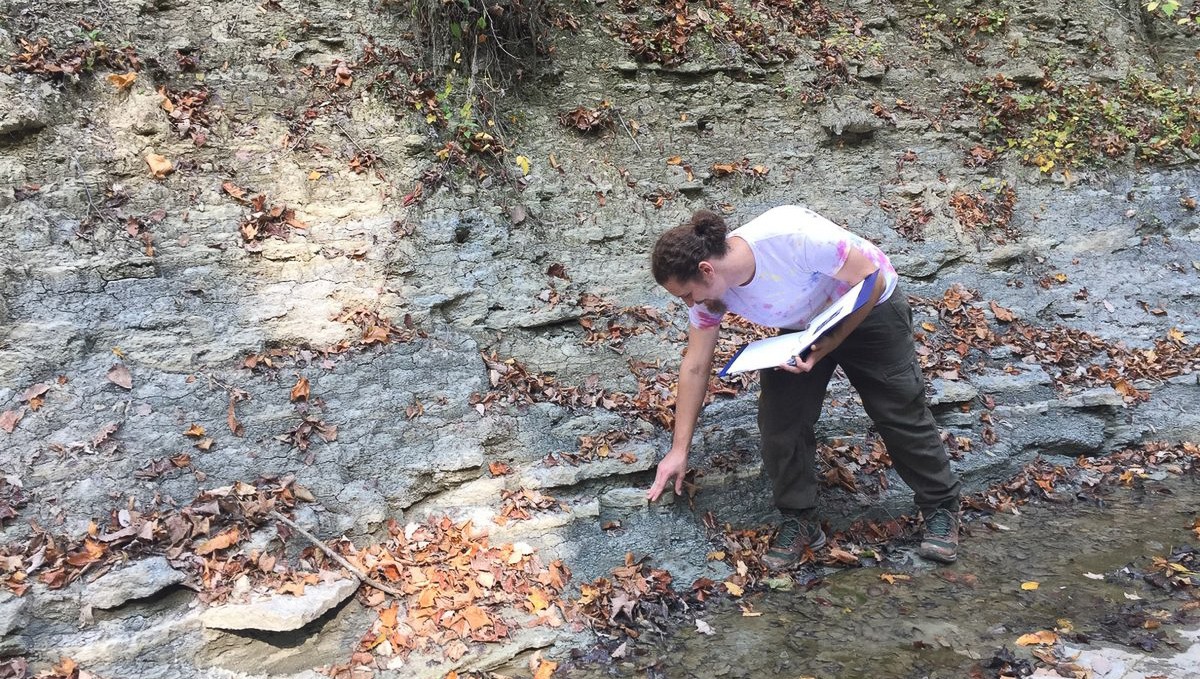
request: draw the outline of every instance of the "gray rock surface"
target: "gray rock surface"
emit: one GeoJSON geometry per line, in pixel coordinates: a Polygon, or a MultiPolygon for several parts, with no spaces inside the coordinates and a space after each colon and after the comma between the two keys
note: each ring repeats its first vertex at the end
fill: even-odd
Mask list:
{"type": "Polygon", "coordinates": [[[108,609],[118,607],[131,600],[151,596],[172,585],[181,582],[186,578],[186,574],[171,567],[164,557],[150,557],[109,572],[87,585],[82,596],[83,603],[98,609],[108,609]]]}
{"type": "Polygon", "coordinates": [[[7,592],[0,592],[0,637],[5,637],[23,628],[26,624],[25,610],[27,606],[27,599],[16,597],[7,592]]]}
{"type": "MultiPolygon", "coordinates": [[[[564,7],[579,20],[579,32],[556,32],[556,51],[493,102],[501,158],[437,159],[454,133],[381,92],[364,49],[368,39],[413,55],[411,15],[394,2],[187,3],[176,0],[113,0],[84,12],[109,46],[130,42],[148,65],[126,93],[106,83],[107,66],[66,78],[0,72],[0,362],[0,411],[27,410],[11,434],[0,432],[0,472],[20,474],[31,499],[2,530],[6,544],[24,541],[32,520],[69,540],[119,508],[189,501],[202,489],[290,473],[317,498],[297,515],[321,538],[380,539],[389,523],[441,516],[491,522],[507,489],[537,488],[568,506],[495,531],[496,542],[520,538],[571,567],[576,585],[607,574],[632,550],[674,573],[676,587],[728,574],[703,556],[713,547],[702,520],[705,512],[741,527],[774,521],[755,425],[757,387],[714,401],[703,414],[692,455],[700,489],[696,497],[648,504],[643,495],[671,435],[655,423],[626,412],[495,397],[481,352],[529,366],[532,383],[553,375],[556,388],[637,393],[632,364],[676,370],[686,323],[682,308],[652,282],[646,261],[657,234],[701,208],[720,208],[734,227],[777,204],[800,201],[877,243],[896,265],[919,322],[940,323],[933,301],[958,284],[1038,327],[1087,332],[1104,341],[1146,348],[1175,328],[1194,343],[1200,335],[1194,297],[1200,230],[1181,198],[1200,195],[1195,166],[1110,161],[1101,168],[1042,174],[1012,150],[979,167],[963,164],[967,150],[990,143],[963,89],[1006,71],[1032,93],[1047,55],[1053,55],[1066,83],[1112,83],[1193,63],[1194,36],[1149,34],[1143,17],[1091,0],[1071,5],[1068,23],[1054,7],[1014,6],[997,34],[976,34],[969,61],[954,36],[927,27],[925,6],[838,6],[867,28],[800,40],[796,60],[753,59],[730,42],[693,50],[683,67],[636,61],[601,19],[615,2],[564,7]],[[290,209],[308,226],[250,252],[238,230],[251,211],[221,187],[226,180],[290,209]],[[1003,182],[1016,190],[1010,233],[958,220],[953,199],[1003,182]],[[637,435],[636,461],[544,466],[546,455],[577,451],[580,438],[618,429],[637,435]],[[210,91],[208,141],[199,147],[163,108],[159,88],[210,91]],[[561,112],[607,100],[622,115],[610,131],[584,136],[560,124],[561,112]],[[410,340],[325,351],[363,338],[356,310],[425,333],[410,340]],[[667,327],[602,316],[585,331],[583,294],[600,296],[615,309],[651,307],[667,327]],[[338,428],[336,437],[284,441],[307,417],[338,428]],[[145,479],[138,471],[188,450],[192,466],[145,479]],[[176,162],[173,176],[152,178],[143,159],[151,148],[176,162]],[[332,88],[334,59],[355,65],[351,88],[332,88]],[[763,170],[717,177],[711,166],[744,160],[763,170]],[[205,427],[214,444],[203,452],[183,433],[193,422],[205,427]],[[913,209],[929,217],[919,234],[902,235],[901,221],[913,209]],[[349,161],[364,148],[380,157],[372,171],[354,172],[349,161]],[[52,385],[35,412],[19,396],[40,382],[52,385]],[[242,362],[272,350],[293,354],[251,371],[242,362]],[[128,391],[105,377],[118,360],[133,374],[128,391]],[[302,376],[312,385],[308,404],[292,402],[288,390],[302,376]],[[230,392],[249,395],[234,407],[243,435],[229,430],[230,392]],[[197,72],[180,71],[178,50],[199,58],[197,72]],[[92,438],[112,421],[121,425],[105,447],[92,438]],[[641,332],[610,341],[608,322],[641,332]],[[822,59],[831,49],[846,61],[831,71],[822,59]],[[511,466],[512,474],[491,478],[493,461],[511,466]],[[1068,282],[1040,283],[1057,272],[1068,282]]],[[[95,622],[80,629],[78,604],[90,598],[81,583],[2,604],[12,628],[2,643],[50,665],[66,651],[104,677],[312,676],[312,667],[343,662],[372,620],[352,603],[290,632],[203,630],[190,593],[173,587],[137,605],[94,611],[95,622]]],[[[1054,381],[1086,364],[1037,365],[1005,347],[962,355],[961,380],[933,386],[942,426],[974,443],[954,464],[971,492],[1006,478],[1038,455],[1102,452],[1152,439],[1200,438],[1200,389],[1193,374],[1145,385],[1150,400],[1130,404],[1112,391],[1059,390],[1054,381]],[[998,443],[984,445],[984,414],[992,416],[998,443]]],[[[76,4],[0,1],[0,53],[19,52],[18,39],[46,35],[57,50],[82,40],[76,4]]],[[[880,494],[822,488],[821,505],[834,526],[913,511],[910,492],[893,473],[880,494]]],[[[838,376],[817,429],[820,440],[866,443],[873,433],[852,388],[838,376]]],[[[465,68],[455,79],[437,68],[431,81],[440,109],[462,116],[465,68]]],[[[245,547],[276,550],[279,536],[267,528],[245,547]]],[[[291,615],[292,625],[338,597],[291,615]]]]}

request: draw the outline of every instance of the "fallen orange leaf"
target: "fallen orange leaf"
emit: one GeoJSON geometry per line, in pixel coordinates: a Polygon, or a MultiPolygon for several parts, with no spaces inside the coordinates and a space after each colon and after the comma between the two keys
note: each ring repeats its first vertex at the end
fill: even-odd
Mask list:
{"type": "Polygon", "coordinates": [[[174,167],[171,161],[165,157],[154,153],[150,153],[145,156],[145,160],[150,170],[153,177],[157,179],[161,179],[174,172],[174,167]]]}
{"type": "Polygon", "coordinates": [[[122,91],[128,89],[133,83],[136,80],[137,74],[136,72],[130,72],[123,74],[111,74],[107,76],[106,80],[117,88],[118,91],[122,91]]]}
{"type": "Polygon", "coordinates": [[[298,380],[291,390],[290,395],[290,401],[308,400],[310,393],[310,388],[308,379],[301,375],[298,380]]]}
{"type": "Polygon", "coordinates": [[[1054,632],[1047,630],[1040,630],[1040,631],[1023,635],[1016,640],[1016,644],[1021,646],[1040,645],[1052,645],[1058,641],[1058,636],[1054,632]]]}
{"type": "Polygon", "coordinates": [[[202,543],[196,550],[196,554],[203,556],[218,550],[228,548],[237,542],[240,536],[239,529],[235,526],[202,543]]]}

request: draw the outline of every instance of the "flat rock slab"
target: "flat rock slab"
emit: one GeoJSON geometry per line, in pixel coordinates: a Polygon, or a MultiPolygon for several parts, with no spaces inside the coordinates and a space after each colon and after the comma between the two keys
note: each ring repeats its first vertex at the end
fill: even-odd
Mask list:
{"type": "Polygon", "coordinates": [[[99,609],[109,609],[118,607],[129,601],[150,596],[185,579],[185,574],[171,567],[164,557],[151,557],[134,563],[126,567],[107,573],[88,585],[84,592],[83,603],[99,609]]]}
{"type": "Polygon", "coordinates": [[[24,611],[26,604],[26,600],[15,596],[7,592],[2,592],[0,596],[0,637],[6,636],[15,631],[25,626],[26,620],[24,611]]]}
{"type": "Polygon", "coordinates": [[[272,595],[245,603],[234,603],[210,607],[201,614],[201,621],[205,627],[214,629],[237,630],[288,631],[298,629],[313,621],[352,595],[359,588],[359,581],[352,579],[344,579],[306,587],[303,595],[297,596],[284,594],[272,595]]]}

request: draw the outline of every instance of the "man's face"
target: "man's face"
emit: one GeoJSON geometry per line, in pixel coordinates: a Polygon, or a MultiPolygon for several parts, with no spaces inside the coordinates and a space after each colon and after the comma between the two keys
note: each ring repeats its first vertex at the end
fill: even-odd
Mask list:
{"type": "Polygon", "coordinates": [[[692,280],[683,281],[673,278],[667,281],[663,287],[671,294],[677,297],[686,304],[689,308],[695,305],[718,300],[725,291],[719,280],[707,262],[702,262],[700,268],[700,277],[692,280]]]}

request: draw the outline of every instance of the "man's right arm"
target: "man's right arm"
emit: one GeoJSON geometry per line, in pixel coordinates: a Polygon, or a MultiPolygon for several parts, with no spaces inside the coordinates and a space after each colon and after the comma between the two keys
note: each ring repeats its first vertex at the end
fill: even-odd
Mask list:
{"type": "Polygon", "coordinates": [[[687,458],[698,417],[703,405],[719,332],[719,325],[704,329],[689,326],[686,354],[681,365],[676,397],[674,429],[671,448],[658,465],[655,481],[647,493],[648,500],[656,501],[667,486],[673,483],[675,494],[681,494],[683,478],[687,469],[687,458]]]}

